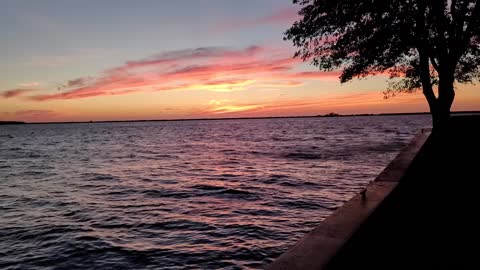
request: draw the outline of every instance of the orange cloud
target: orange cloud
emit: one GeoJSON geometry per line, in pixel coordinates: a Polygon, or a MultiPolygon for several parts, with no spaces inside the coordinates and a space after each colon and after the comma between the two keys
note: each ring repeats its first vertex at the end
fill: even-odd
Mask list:
{"type": "Polygon", "coordinates": [[[252,46],[244,49],[236,50],[213,47],[169,52],[137,61],[130,61],[123,65],[106,71],[100,76],[95,79],[90,77],[71,80],[64,84],[65,92],[32,96],[28,99],[39,101],[65,99],[73,99],[109,95],[121,95],[136,92],[176,90],[199,90],[220,91],[224,92],[251,89],[258,87],[297,87],[303,84],[303,80],[330,80],[338,78],[340,72],[293,72],[294,69],[302,60],[292,58],[290,52],[280,52],[272,49],[256,46],[252,46]]]}
{"type": "Polygon", "coordinates": [[[217,105],[217,106],[225,103],[228,102],[233,101],[228,99],[217,100],[213,99],[214,100],[210,100],[208,104],[209,105],[217,105]]]}
{"type": "Polygon", "coordinates": [[[209,102],[210,108],[199,114],[201,115],[216,114],[223,114],[229,117],[248,116],[257,116],[296,115],[321,114],[329,112],[348,113],[358,113],[387,112],[391,111],[398,112],[401,107],[407,108],[408,106],[412,106],[412,111],[425,111],[426,107],[426,103],[422,95],[416,94],[408,94],[387,100],[383,99],[382,93],[376,92],[366,92],[362,93],[338,95],[315,99],[302,99],[250,104],[239,104],[231,101],[223,102],[209,102]]]}
{"type": "Polygon", "coordinates": [[[251,111],[259,108],[263,106],[259,105],[228,105],[226,106],[221,106],[213,108],[207,111],[210,113],[217,114],[219,114],[228,113],[246,111],[251,111]]]}

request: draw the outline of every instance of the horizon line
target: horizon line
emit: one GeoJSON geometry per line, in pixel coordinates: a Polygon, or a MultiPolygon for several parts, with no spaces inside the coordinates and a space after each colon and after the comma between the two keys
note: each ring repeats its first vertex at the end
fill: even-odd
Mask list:
{"type": "MultiPolygon", "coordinates": [[[[167,119],[151,119],[129,120],[103,120],[93,121],[95,120],[87,121],[70,121],[48,122],[34,122],[12,121],[0,121],[0,124],[8,125],[9,124],[70,124],[93,123],[110,123],[141,122],[157,122],[180,121],[199,121],[222,120],[235,120],[258,119],[271,119],[294,118],[321,118],[344,117],[372,116],[384,116],[407,115],[428,115],[432,113],[428,112],[414,112],[392,113],[373,113],[351,114],[339,114],[331,112],[331,113],[320,115],[311,115],[289,116],[274,116],[252,117],[234,117],[212,118],[189,118],[167,119]]],[[[458,114],[467,113],[476,114],[480,113],[480,110],[476,111],[452,111],[451,114],[458,114]]]]}

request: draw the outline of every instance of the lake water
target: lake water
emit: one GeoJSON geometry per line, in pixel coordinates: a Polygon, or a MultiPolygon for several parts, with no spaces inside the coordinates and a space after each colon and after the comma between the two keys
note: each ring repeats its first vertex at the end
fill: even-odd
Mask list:
{"type": "Polygon", "coordinates": [[[5,269],[258,269],[278,256],[359,191],[383,169],[420,129],[430,125],[430,116],[378,116],[372,117],[257,119],[239,120],[59,124],[0,126],[0,268],[5,269]]]}

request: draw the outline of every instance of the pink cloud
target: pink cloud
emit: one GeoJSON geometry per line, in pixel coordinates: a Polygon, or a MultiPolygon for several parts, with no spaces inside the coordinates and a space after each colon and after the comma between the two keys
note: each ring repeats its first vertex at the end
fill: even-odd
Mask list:
{"type": "Polygon", "coordinates": [[[300,17],[298,14],[298,10],[294,8],[290,7],[280,10],[279,10],[272,14],[264,17],[257,20],[257,23],[265,23],[284,24],[290,24],[299,19],[300,17]]]}
{"type": "Polygon", "coordinates": [[[13,89],[2,91],[0,94],[1,97],[6,98],[13,98],[15,97],[24,95],[30,92],[35,91],[35,89],[24,89],[18,88],[20,89],[13,89]]]}
{"type": "Polygon", "coordinates": [[[173,68],[180,62],[211,58],[219,58],[217,59],[225,58],[229,60],[242,59],[246,57],[250,57],[262,51],[263,48],[256,46],[251,46],[243,50],[234,50],[217,47],[205,47],[193,49],[188,49],[164,53],[146,59],[135,61],[128,61],[124,66],[117,69],[113,69],[112,71],[117,71],[132,68],[136,68],[157,65],[163,65],[170,64],[173,68]]]}
{"type": "Polygon", "coordinates": [[[326,78],[338,80],[342,72],[338,71],[327,72],[317,71],[313,71],[309,72],[302,72],[291,74],[291,78],[298,79],[326,79],[326,78]]]}
{"type": "Polygon", "coordinates": [[[124,65],[107,70],[97,78],[90,77],[73,79],[65,83],[60,93],[36,95],[27,98],[38,101],[84,98],[108,95],[121,95],[136,92],[177,90],[191,90],[234,91],[253,89],[257,87],[297,87],[303,84],[305,80],[330,80],[339,76],[339,72],[295,72],[294,69],[302,60],[292,58],[291,52],[256,46],[253,46],[237,50],[214,47],[175,51],[165,53],[143,59],[126,62],[124,65]]]}

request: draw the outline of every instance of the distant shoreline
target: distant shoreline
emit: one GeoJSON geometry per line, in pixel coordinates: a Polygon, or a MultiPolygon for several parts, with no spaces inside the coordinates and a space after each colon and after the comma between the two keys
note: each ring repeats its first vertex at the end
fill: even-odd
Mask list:
{"type": "MultiPolygon", "coordinates": [[[[414,112],[412,113],[390,113],[368,114],[341,114],[331,113],[323,115],[303,116],[283,116],[261,117],[238,117],[216,118],[203,118],[181,119],[164,119],[142,120],[116,120],[94,121],[83,121],[61,122],[31,122],[33,123],[18,121],[0,121],[0,125],[13,125],[36,124],[68,124],[91,123],[114,123],[137,122],[159,122],[182,121],[190,121],[231,120],[263,119],[274,119],[297,118],[323,118],[346,117],[353,117],[376,116],[390,116],[413,115],[429,115],[431,112],[414,112]]],[[[480,114],[480,111],[456,111],[450,113],[454,114],[480,114]]]]}
{"type": "Polygon", "coordinates": [[[26,122],[18,121],[0,121],[0,125],[18,125],[27,124],[26,122]]]}

